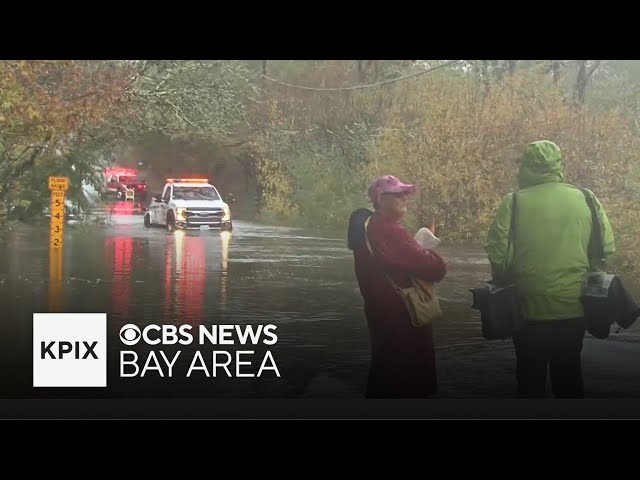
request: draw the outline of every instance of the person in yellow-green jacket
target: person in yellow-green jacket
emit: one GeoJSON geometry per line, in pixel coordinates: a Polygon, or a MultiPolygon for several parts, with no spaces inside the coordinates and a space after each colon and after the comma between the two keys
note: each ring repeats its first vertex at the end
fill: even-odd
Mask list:
{"type": "MultiPolygon", "coordinates": [[[[514,245],[507,253],[513,193],[508,194],[499,205],[488,233],[486,248],[494,280],[505,279],[505,265],[511,260],[511,280],[517,284],[525,326],[513,335],[516,358],[517,396],[521,398],[544,397],[548,367],[550,372],[553,393],[556,398],[584,398],[581,355],[585,330],[583,306],[580,299],[582,282],[587,271],[595,268],[589,260],[589,245],[591,236],[592,216],[584,194],[579,188],[564,182],[564,166],[560,149],[555,143],[545,140],[528,144],[519,160],[520,166],[518,176],[519,188],[517,192],[514,245]]],[[[587,194],[592,195],[601,226],[605,258],[615,253],[614,236],[604,208],[593,192],[586,190],[587,194]]]]}

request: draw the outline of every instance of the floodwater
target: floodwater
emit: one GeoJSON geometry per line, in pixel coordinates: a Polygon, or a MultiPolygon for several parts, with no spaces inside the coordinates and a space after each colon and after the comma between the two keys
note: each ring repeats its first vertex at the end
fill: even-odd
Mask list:
{"type": "MultiPolygon", "coordinates": [[[[141,215],[120,213],[113,216],[111,225],[86,229],[70,226],[66,228],[61,282],[58,286],[50,277],[48,227],[26,226],[4,235],[0,260],[0,297],[3,307],[1,337],[3,357],[0,395],[4,397],[204,397],[285,398],[317,395],[359,397],[364,390],[369,363],[369,338],[353,268],[352,254],[346,247],[346,238],[335,238],[299,229],[268,226],[235,220],[233,232],[207,231],[169,233],[159,228],[145,229],[141,215]],[[107,313],[108,355],[108,384],[106,388],[33,388],[32,383],[32,313],[50,311],[54,301],[61,312],[107,313]],[[216,325],[275,325],[276,345],[179,345],[149,346],[142,342],[130,347],[120,342],[120,329],[131,322],[142,329],[147,325],[190,325],[196,337],[201,324],[210,331],[216,325]],[[126,374],[138,370],[131,377],[120,377],[122,350],[134,351],[138,358],[135,366],[128,364],[126,374]],[[220,367],[214,369],[212,350],[229,350],[231,361],[227,371],[220,367]],[[202,361],[188,375],[197,349],[202,352],[202,361]],[[151,350],[161,369],[147,369],[141,377],[144,365],[154,366],[151,350]],[[247,364],[237,365],[236,350],[251,351],[239,359],[247,364]],[[160,349],[170,362],[180,350],[170,373],[160,349]]],[[[438,290],[447,317],[436,326],[437,354],[445,359],[495,349],[510,349],[509,343],[488,342],[481,337],[479,315],[471,309],[469,288],[481,285],[490,275],[485,254],[479,247],[440,247],[450,271],[438,290]]],[[[636,327],[612,336],[618,341],[640,338],[636,327]]],[[[509,395],[507,385],[493,395],[509,395]]],[[[224,363],[223,355],[216,362],[224,363]]]]}

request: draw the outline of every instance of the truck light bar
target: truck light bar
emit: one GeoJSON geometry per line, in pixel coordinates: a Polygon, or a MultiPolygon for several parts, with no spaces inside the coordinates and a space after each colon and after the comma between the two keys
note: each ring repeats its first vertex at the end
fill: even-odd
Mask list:
{"type": "Polygon", "coordinates": [[[167,178],[166,180],[167,182],[180,183],[208,183],[209,179],[203,178],[167,178]]]}
{"type": "Polygon", "coordinates": [[[108,175],[131,176],[133,176],[137,175],[137,171],[134,169],[123,167],[110,167],[104,169],[104,172],[108,175]]]}

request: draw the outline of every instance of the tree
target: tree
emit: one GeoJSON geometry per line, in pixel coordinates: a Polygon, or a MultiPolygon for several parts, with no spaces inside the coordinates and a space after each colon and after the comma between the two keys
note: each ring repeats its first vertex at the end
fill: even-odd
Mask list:
{"type": "Polygon", "coordinates": [[[600,64],[599,59],[589,66],[587,64],[588,60],[577,60],[578,70],[575,87],[574,95],[578,105],[583,105],[585,101],[586,90],[589,80],[600,64]]]}
{"type": "Polygon", "coordinates": [[[243,62],[225,61],[139,61],[134,64],[139,74],[131,92],[131,99],[133,103],[133,113],[129,127],[134,130],[126,136],[137,135],[141,132],[159,133],[171,138],[187,138],[192,137],[205,138],[211,141],[232,141],[247,125],[247,121],[245,104],[248,96],[255,92],[254,84],[255,76],[243,62]]]}
{"type": "Polygon", "coordinates": [[[130,69],[101,62],[73,61],[4,61],[0,65],[0,204],[5,206],[10,193],[19,179],[36,164],[38,158],[60,158],[85,140],[81,132],[103,124],[109,120],[127,116],[127,101],[126,94],[135,80],[130,69]]]}

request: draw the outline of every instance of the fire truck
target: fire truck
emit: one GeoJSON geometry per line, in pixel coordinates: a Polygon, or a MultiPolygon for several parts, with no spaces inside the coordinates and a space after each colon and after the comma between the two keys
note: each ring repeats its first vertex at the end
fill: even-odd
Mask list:
{"type": "Polygon", "coordinates": [[[147,188],[146,181],[139,178],[138,170],[124,167],[112,167],[104,169],[105,185],[105,190],[108,195],[113,195],[119,200],[131,200],[143,202],[146,198],[147,194],[147,188]]]}

